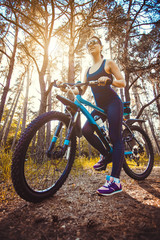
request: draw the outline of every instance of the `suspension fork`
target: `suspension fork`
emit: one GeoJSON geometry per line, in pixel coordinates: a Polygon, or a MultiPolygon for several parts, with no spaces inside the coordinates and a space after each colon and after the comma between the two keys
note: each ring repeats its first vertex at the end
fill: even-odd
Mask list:
{"type": "Polygon", "coordinates": [[[63,124],[62,122],[59,122],[54,135],[52,139],[49,147],[47,151],[46,150],[47,157],[49,157],[50,158],[52,154],[52,149],[53,151],[56,142],[59,134],[62,128],[63,124]]]}
{"type": "Polygon", "coordinates": [[[75,112],[74,114],[70,115],[71,117],[70,116],[70,120],[67,130],[67,134],[65,139],[64,142],[62,149],[60,151],[56,151],[55,153],[53,152],[52,154],[52,150],[53,150],[58,137],[63,125],[63,123],[61,122],[59,122],[54,135],[52,139],[51,143],[46,153],[49,158],[51,157],[55,158],[54,157],[58,158],[63,156],[65,153],[69,145],[72,134],[74,128],[78,117],[80,113],[79,111],[75,112]]]}

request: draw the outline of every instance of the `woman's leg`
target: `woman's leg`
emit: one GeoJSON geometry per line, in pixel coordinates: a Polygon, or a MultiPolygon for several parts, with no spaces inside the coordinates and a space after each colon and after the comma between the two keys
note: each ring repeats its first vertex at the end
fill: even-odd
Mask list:
{"type": "Polygon", "coordinates": [[[108,105],[107,114],[109,125],[109,133],[111,141],[113,145],[112,159],[113,163],[112,171],[111,176],[117,178],[119,178],[123,163],[124,155],[124,146],[122,138],[122,129],[123,111],[123,105],[121,101],[121,100],[116,98],[108,105]]]}
{"type": "MultiPolygon", "coordinates": [[[[95,148],[104,156],[106,155],[106,150],[100,139],[94,134],[94,130],[91,124],[87,121],[86,122],[82,130],[82,133],[89,143],[95,148]]],[[[93,111],[92,114],[92,116],[95,116],[96,115],[96,111],[93,111]]]]}
{"type": "Polygon", "coordinates": [[[112,169],[111,176],[106,176],[106,183],[100,188],[97,190],[97,194],[106,196],[121,192],[122,191],[122,187],[119,179],[124,157],[124,148],[122,138],[122,126],[123,110],[123,106],[121,100],[116,98],[117,99],[113,99],[110,103],[107,108],[107,113],[109,124],[109,132],[111,141],[113,145],[113,149],[112,156],[113,165],[112,169]]]}

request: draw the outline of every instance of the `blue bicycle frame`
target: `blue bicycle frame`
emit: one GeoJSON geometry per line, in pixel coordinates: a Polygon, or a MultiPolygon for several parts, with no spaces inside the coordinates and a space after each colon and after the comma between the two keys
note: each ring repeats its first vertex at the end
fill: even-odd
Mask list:
{"type": "Polygon", "coordinates": [[[87,105],[85,106],[89,106],[96,110],[102,114],[107,118],[107,116],[104,111],[104,110],[83,99],[81,96],[82,95],[78,95],[77,94],[76,99],[74,103],[77,107],[81,109],[81,112],[85,115],[88,120],[94,127],[100,138],[105,145],[106,149],[107,147],[109,152],[110,152],[114,151],[113,150],[108,141],[104,136],[101,131],[100,127],[98,126],[96,122],[92,116],[88,111],[82,104],[87,105]]]}
{"type": "MultiPolygon", "coordinates": [[[[92,116],[88,111],[83,105],[89,106],[102,114],[106,119],[107,117],[107,116],[104,111],[104,110],[96,106],[82,98],[81,95],[77,95],[75,101],[73,102],[70,100],[59,95],[57,95],[57,99],[61,101],[64,105],[72,107],[70,108],[75,110],[71,120],[71,128],[68,132],[66,138],[64,142],[63,150],[63,154],[65,152],[69,144],[72,131],[77,121],[78,117],[80,114],[81,111],[86,117],[90,123],[91,124],[92,124],[97,134],[107,150],[108,150],[109,153],[112,153],[113,150],[111,145],[107,138],[104,136],[100,128],[92,116]]],[[[49,148],[48,152],[50,153],[53,148],[55,141],[56,143],[58,132],[60,131],[61,127],[61,123],[60,122],[53,137],[51,145],[49,148]]],[[[130,152],[125,152],[125,155],[130,155],[132,154],[131,150],[130,152]]]]}
{"type": "MultiPolygon", "coordinates": [[[[77,106],[78,107],[82,110],[81,111],[86,117],[90,123],[96,126],[100,131],[100,127],[97,124],[93,117],[92,116],[82,104],[87,105],[85,106],[89,106],[98,111],[102,114],[107,118],[107,116],[104,111],[104,110],[100,108],[85,100],[80,96],[82,95],[77,95],[76,98],[75,102],[74,102],[77,106]]],[[[113,150],[109,143],[107,139],[104,140],[106,140],[109,152],[112,152],[113,150]]],[[[128,151],[123,154],[127,155],[131,155],[132,153],[132,151],[128,151]]],[[[105,145],[106,147],[106,144],[105,145]]]]}

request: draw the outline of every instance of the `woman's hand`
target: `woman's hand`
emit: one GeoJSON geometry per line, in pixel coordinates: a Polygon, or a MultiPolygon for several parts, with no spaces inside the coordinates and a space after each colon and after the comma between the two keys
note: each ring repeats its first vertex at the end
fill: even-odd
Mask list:
{"type": "Polygon", "coordinates": [[[66,87],[64,86],[62,81],[59,80],[57,81],[56,82],[57,87],[59,87],[61,91],[66,92],[66,87]]]}
{"type": "Polygon", "coordinates": [[[105,86],[108,80],[109,80],[111,79],[105,76],[103,76],[99,78],[98,81],[98,86],[105,86]]]}
{"type": "Polygon", "coordinates": [[[72,87],[64,86],[62,81],[58,80],[56,83],[56,84],[60,89],[61,91],[66,92],[68,93],[66,94],[75,94],[75,95],[79,94],[78,88],[77,90],[74,86],[72,87]]]}

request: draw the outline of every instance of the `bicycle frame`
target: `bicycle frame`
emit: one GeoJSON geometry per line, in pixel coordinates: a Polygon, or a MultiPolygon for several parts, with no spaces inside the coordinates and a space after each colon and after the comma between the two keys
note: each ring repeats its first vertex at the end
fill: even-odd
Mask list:
{"type": "MultiPolygon", "coordinates": [[[[89,106],[99,112],[107,118],[107,116],[104,111],[104,110],[100,108],[89,102],[81,97],[81,88],[79,87],[86,85],[88,86],[97,85],[97,81],[91,81],[88,83],[81,83],[72,84],[64,83],[64,86],[73,86],[75,85],[79,90],[79,94],[75,96],[75,100],[74,102],[66,98],[59,95],[56,96],[57,99],[67,106],[66,109],[69,107],[71,111],[70,110],[69,116],[70,114],[70,121],[67,135],[65,140],[64,143],[62,151],[59,151],[59,157],[65,154],[66,149],[67,149],[70,142],[71,135],[74,128],[77,123],[77,121],[80,117],[80,112],[82,112],[86,117],[90,123],[94,128],[94,129],[102,142],[110,154],[113,150],[108,139],[104,136],[100,128],[92,116],[88,111],[83,105],[89,106]]],[[[144,120],[138,119],[129,119],[127,120],[123,120],[122,124],[126,127],[131,134],[135,140],[139,145],[139,142],[134,136],[130,128],[131,125],[136,122],[144,122],[144,120]]],[[[58,135],[61,129],[62,126],[59,122],[59,124],[56,131],[49,148],[47,152],[48,157],[52,156],[51,155],[51,151],[52,151],[57,140],[58,135]]],[[[124,105],[124,111],[123,116],[128,115],[132,112],[131,111],[129,107],[130,102],[125,102],[124,105]]],[[[124,155],[131,155],[134,153],[131,151],[125,151],[124,155]]],[[[58,87],[56,84],[56,79],[53,83],[53,86],[58,87]]],[[[75,134],[79,137],[83,136],[80,134],[75,134]]],[[[78,127],[79,125],[81,129],[81,127],[79,124],[78,127]]]]}
{"type": "Polygon", "coordinates": [[[104,111],[104,110],[94,105],[86,100],[85,100],[80,96],[82,95],[77,95],[76,98],[75,103],[74,101],[75,104],[81,111],[86,117],[90,123],[91,124],[93,125],[94,129],[105,146],[110,153],[113,151],[113,150],[109,143],[107,137],[106,139],[101,131],[100,127],[98,126],[96,122],[92,116],[88,111],[83,105],[84,103],[84,105],[92,107],[94,109],[102,114],[107,118],[107,116],[104,111]]]}
{"type": "MultiPolygon", "coordinates": [[[[96,126],[100,130],[99,126],[97,124],[92,116],[88,111],[82,104],[83,104],[87,106],[89,106],[98,111],[102,114],[107,118],[107,116],[104,111],[104,110],[96,106],[82,98],[81,95],[77,95],[76,98],[75,102],[74,102],[81,110],[81,111],[86,117],[90,123],[96,126]]],[[[105,142],[104,142],[104,135],[101,139],[101,135],[100,137],[98,133],[98,135],[100,138],[105,145],[105,147],[109,150],[110,154],[113,150],[109,143],[107,139],[105,139],[107,141],[105,142]]],[[[132,134],[132,132],[127,124],[123,121],[124,126],[128,129],[131,134],[132,134]]],[[[128,151],[127,153],[127,151],[123,154],[127,155],[131,155],[133,153],[132,151],[128,151]]],[[[136,140],[138,139],[135,139],[138,143],[140,143],[136,140]]],[[[124,115],[126,115],[125,113],[124,115]]]]}
{"type": "MultiPolygon", "coordinates": [[[[58,100],[62,102],[64,105],[68,106],[72,109],[74,109],[72,116],[70,119],[70,127],[68,130],[68,131],[61,153],[59,151],[59,157],[60,157],[65,154],[65,152],[68,147],[70,140],[70,139],[72,132],[73,129],[76,124],[76,123],[81,111],[84,114],[90,123],[94,128],[94,129],[102,142],[110,154],[113,150],[108,140],[103,134],[101,131],[100,127],[98,126],[96,122],[92,116],[85,107],[85,106],[89,106],[99,112],[107,118],[107,116],[104,111],[104,110],[100,108],[89,102],[81,97],[81,95],[76,95],[75,101],[73,102],[68,99],[63,97],[59,95],[57,95],[58,100]]],[[[53,136],[51,144],[47,152],[48,157],[50,155],[51,157],[51,152],[54,147],[56,141],[62,125],[59,123],[54,136],[53,136]]],[[[133,154],[132,150],[124,153],[125,155],[129,155],[133,154]]],[[[128,128],[128,130],[132,133],[130,129],[126,123],[124,121],[124,125],[128,128]]],[[[57,157],[58,157],[58,155],[54,156],[57,157]]]]}

